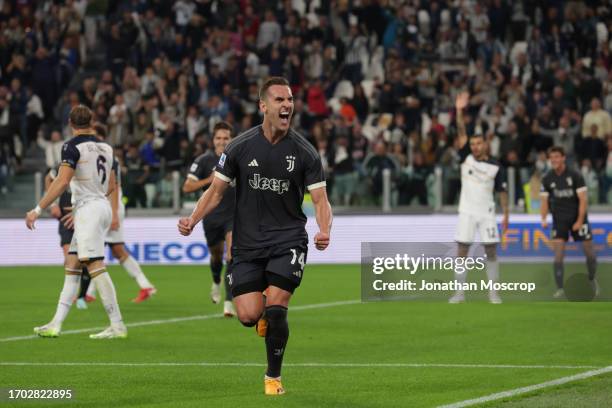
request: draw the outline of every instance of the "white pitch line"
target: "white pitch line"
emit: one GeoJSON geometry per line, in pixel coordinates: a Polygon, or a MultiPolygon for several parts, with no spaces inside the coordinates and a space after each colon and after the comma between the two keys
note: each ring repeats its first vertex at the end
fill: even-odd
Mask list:
{"type": "Polygon", "coordinates": [[[512,397],[523,394],[528,393],[546,388],[565,384],[576,381],[587,379],[596,376],[612,372],[612,366],[608,366],[603,368],[602,368],[564,377],[534,385],[513,389],[473,399],[466,400],[446,405],[440,406],[437,408],[459,408],[466,407],[506,398],[512,397]]]}
{"type": "MultiPolygon", "coordinates": [[[[128,327],[139,327],[144,326],[168,324],[199,320],[208,320],[222,317],[224,315],[217,313],[213,314],[201,315],[164,319],[153,320],[130,323],[125,324],[128,327]]],[[[347,300],[334,302],[305,305],[290,307],[289,312],[332,307],[339,306],[356,304],[360,303],[360,300],[347,300]]],[[[98,331],[107,328],[105,327],[91,327],[87,328],[62,331],[61,335],[75,334],[98,331]]],[[[25,336],[20,336],[4,338],[0,338],[0,342],[8,342],[34,339],[39,337],[36,335],[27,335],[25,336]]]]}
{"type": "MultiPolygon", "coordinates": [[[[314,362],[310,363],[284,363],[283,367],[302,367],[325,368],[382,368],[480,368],[503,369],[575,369],[594,368],[594,366],[548,365],[503,365],[485,364],[419,363],[321,363],[314,362]]],[[[262,363],[242,362],[146,362],[142,363],[136,362],[0,362],[0,366],[93,366],[156,367],[187,367],[191,366],[198,367],[264,367],[267,365],[262,363]]]]}

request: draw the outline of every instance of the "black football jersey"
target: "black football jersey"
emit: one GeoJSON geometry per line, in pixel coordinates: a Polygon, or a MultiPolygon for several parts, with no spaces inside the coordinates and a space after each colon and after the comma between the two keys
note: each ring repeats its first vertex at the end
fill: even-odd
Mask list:
{"type": "Polygon", "coordinates": [[[318,153],[306,139],[291,128],[287,135],[275,144],[271,144],[264,136],[262,126],[260,125],[244,132],[232,141],[221,156],[216,167],[216,176],[227,182],[236,181],[236,201],[233,236],[233,247],[237,249],[259,249],[281,244],[297,243],[308,239],[305,227],[307,219],[302,210],[302,202],[306,191],[326,186],[322,164],[318,153]]]}
{"type": "MultiPolygon", "coordinates": [[[[214,151],[209,150],[195,159],[190,168],[187,177],[195,180],[196,181],[203,180],[212,174],[215,170],[220,157],[215,154],[214,151]]],[[[234,213],[235,199],[235,189],[231,184],[226,191],[222,200],[220,203],[206,218],[215,221],[224,222],[231,219],[234,213]]],[[[202,190],[204,191],[209,187],[207,186],[202,190]]]]}
{"type": "MultiPolygon", "coordinates": [[[[71,200],[72,196],[69,185],[64,192],[60,195],[58,204],[60,208],[62,217],[71,211],[64,210],[73,206],[71,200]]],[[[59,170],[57,169],[50,169],[48,173],[52,180],[56,180],[59,170]]]]}
{"type": "Polygon", "coordinates": [[[548,199],[549,207],[554,219],[567,220],[571,221],[576,219],[578,215],[579,203],[577,193],[581,191],[586,191],[587,187],[581,174],[577,171],[566,167],[563,173],[559,175],[552,169],[542,178],[541,193],[543,199],[548,199]]]}

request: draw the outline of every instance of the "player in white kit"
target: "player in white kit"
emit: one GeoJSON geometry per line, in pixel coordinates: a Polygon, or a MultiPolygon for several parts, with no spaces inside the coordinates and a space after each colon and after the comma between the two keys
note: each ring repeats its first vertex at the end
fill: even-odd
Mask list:
{"type": "Polygon", "coordinates": [[[115,176],[113,170],[113,152],[111,146],[98,140],[92,127],[92,111],[81,104],[70,110],[69,121],[74,137],[64,144],[62,150],[62,160],[59,173],[37,206],[26,214],[26,226],[33,231],[37,219],[43,210],[53,203],[70,184],[74,217],[74,234],[65,263],[65,280],[55,315],[48,324],[33,329],[40,337],[56,337],[60,334],[62,325],[78,292],[82,268],[82,263],[86,265],[93,281],[99,290],[105,310],[110,320],[110,326],[100,333],[89,335],[93,339],[127,338],[127,329],[123,322],[116,296],[115,288],[104,263],[104,242],[112,217],[111,207],[107,197],[115,186],[115,176]]]}
{"type": "MultiPolygon", "coordinates": [[[[112,213],[112,221],[105,242],[111,247],[112,254],[126,271],[130,277],[134,279],[140,288],[138,295],[132,301],[136,303],[140,303],[148,299],[153,295],[157,293],[157,289],[153,285],[148,279],[142,270],[136,259],[133,258],[126,249],[125,244],[123,230],[125,215],[125,206],[122,200],[121,175],[120,167],[115,160],[116,165],[113,170],[116,178],[116,187],[109,198],[111,203],[112,213]]],[[[96,135],[100,141],[105,142],[107,134],[106,127],[99,123],[95,123],[93,127],[96,135]]],[[[85,297],[86,301],[90,302],[95,300],[96,289],[95,285],[89,285],[85,297]]]]}
{"type": "MultiPolygon", "coordinates": [[[[500,196],[500,202],[503,212],[502,231],[506,231],[508,224],[508,198],[506,188],[506,177],[504,168],[488,155],[488,148],[483,135],[475,135],[468,139],[463,118],[463,109],[467,107],[469,99],[469,94],[464,92],[457,96],[456,103],[456,115],[461,161],[461,190],[459,206],[459,220],[455,239],[458,244],[458,257],[466,257],[478,231],[480,242],[484,245],[487,261],[486,270],[488,280],[495,282],[499,281],[499,267],[496,248],[500,239],[495,216],[495,202],[494,193],[498,192],[500,196]]],[[[466,300],[463,290],[459,290],[450,298],[449,303],[460,303],[466,300]]],[[[491,303],[501,303],[501,299],[496,291],[492,289],[489,293],[489,299],[491,303]]],[[[455,273],[455,279],[460,282],[466,282],[467,272],[455,273]]]]}

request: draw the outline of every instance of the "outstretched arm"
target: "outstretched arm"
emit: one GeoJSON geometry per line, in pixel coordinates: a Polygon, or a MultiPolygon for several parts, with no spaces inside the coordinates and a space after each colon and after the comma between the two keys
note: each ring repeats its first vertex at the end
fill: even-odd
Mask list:
{"type": "Polygon", "coordinates": [[[221,201],[229,183],[216,176],[211,185],[202,195],[198,201],[190,217],[180,218],[178,225],[178,229],[181,234],[186,236],[190,235],[193,229],[198,222],[205,217],[217,207],[221,201]]]}
{"type": "Polygon", "coordinates": [[[311,190],[310,192],[315,209],[315,214],[318,226],[319,226],[319,232],[315,235],[314,240],[315,245],[318,250],[325,250],[329,244],[333,217],[330,203],[329,203],[325,186],[311,190]]]}

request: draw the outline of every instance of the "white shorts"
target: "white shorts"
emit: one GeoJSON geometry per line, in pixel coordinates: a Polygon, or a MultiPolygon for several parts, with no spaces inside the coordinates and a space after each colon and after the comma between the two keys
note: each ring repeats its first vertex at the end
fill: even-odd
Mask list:
{"type": "Polygon", "coordinates": [[[86,203],[76,209],[74,216],[74,234],[69,249],[69,253],[77,254],[79,260],[104,259],[105,238],[110,225],[112,216],[110,204],[107,200],[94,200],[86,203]]]}
{"type": "Polygon", "coordinates": [[[121,203],[119,208],[118,213],[120,224],[118,230],[111,230],[110,227],[106,236],[105,242],[108,244],[115,244],[124,243],[124,239],[123,228],[125,216],[125,207],[121,203]]]}
{"type": "Polygon", "coordinates": [[[499,233],[496,220],[494,215],[488,215],[481,217],[465,213],[460,213],[458,225],[455,237],[455,242],[470,244],[475,242],[475,232],[478,231],[480,240],[478,242],[487,244],[498,243],[500,240],[499,233]]]}

